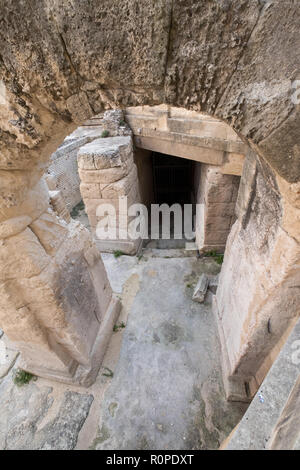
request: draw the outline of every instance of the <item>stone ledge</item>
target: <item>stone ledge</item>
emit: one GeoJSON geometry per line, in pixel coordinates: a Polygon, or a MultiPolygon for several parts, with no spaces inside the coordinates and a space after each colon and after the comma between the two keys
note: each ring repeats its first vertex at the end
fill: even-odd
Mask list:
{"type": "Polygon", "coordinates": [[[97,240],[96,238],[95,243],[100,252],[114,253],[116,251],[121,251],[125,254],[130,255],[134,255],[138,252],[140,247],[142,243],[142,239],[134,240],[97,240]]]}
{"type": "Polygon", "coordinates": [[[135,137],[135,140],[140,137],[149,138],[154,138],[165,141],[170,141],[174,143],[179,144],[179,143],[191,146],[202,147],[214,150],[219,150],[219,151],[244,155],[247,149],[246,145],[241,141],[235,141],[222,139],[214,137],[194,135],[187,134],[167,131],[163,131],[154,129],[131,127],[135,137]]]}
{"type": "Polygon", "coordinates": [[[119,299],[113,295],[112,299],[107,309],[104,317],[102,321],[90,355],[89,364],[85,366],[79,364],[74,361],[68,368],[68,372],[58,374],[48,369],[40,368],[27,364],[21,355],[19,366],[20,368],[40,377],[64,383],[84,386],[87,387],[91,386],[95,381],[100,368],[113,331],[113,327],[116,322],[121,310],[121,304],[119,299]]]}
{"type": "MultiPolygon", "coordinates": [[[[295,450],[300,448],[299,428],[288,428],[292,424],[290,419],[285,421],[286,431],[291,430],[286,434],[288,439],[279,443],[276,438],[279,429],[280,423],[285,414],[287,404],[290,406],[289,400],[293,397],[294,393],[299,385],[300,364],[293,363],[292,355],[296,350],[293,346],[294,343],[299,341],[300,333],[300,323],[299,320],[265,379],[259,388],[256,395],[226,446],[226,450],[261,450],[278,448],[278,443],[281,449],[295,450]]],[[[299,408],[293,406],[293,414],[297,414],[299,420],[299,408]]]]}

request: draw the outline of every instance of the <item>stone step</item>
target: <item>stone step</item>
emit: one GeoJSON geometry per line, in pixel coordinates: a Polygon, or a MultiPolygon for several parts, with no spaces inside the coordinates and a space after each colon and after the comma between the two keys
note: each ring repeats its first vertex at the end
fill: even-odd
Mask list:
{"type": "Polygon", "coordinates": [[[168,249],[148,248],[144,248],[141,253],[141,255],[146,256],[158,258],[180,258],[193,257],[197,257],[197,250],[175,249],[168,249]]]}

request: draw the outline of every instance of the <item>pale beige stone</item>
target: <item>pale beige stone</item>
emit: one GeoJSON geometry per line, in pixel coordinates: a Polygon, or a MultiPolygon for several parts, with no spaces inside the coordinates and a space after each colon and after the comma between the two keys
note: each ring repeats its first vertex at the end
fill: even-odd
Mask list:
{"type": "Polygon", "coordinates": [[[58,218],[54,213],[49,210],[48,212],[43,214],[37,219],[31,223],[30,228],[37,237],[39,241],[44,248],[46,252],[50,254],[56,251],[63,241],[65,236],[67,235],[67,227],[60,222],[58,218]]]}
{"type": "Polygon", "coordinates": [[[22,352],[21,366],[31,372],[41,376],[71,383],[90,384],[96,377],[111,331],[107,326],[115,322],[119,309],[119,304],[114,299],[99,252],[94,246],[89,232],[77,222],[72,222],[68,225],[60,220],[51,211],[44,214],[21,233],[2,241],[0,249],[1,274],[0,293],[0,322],[17,349],[22,352]],[[79,286],[81,290],[80,298],[76,293],[79,286]],[[52,255],[47,255],[44,248],[52,255]]]}
{"type": "Polygon", "coordinates": [[[198,185],[197,200],[198,204],[196,218],[196,240],[198,248],[202,252],[213,250],[223,252],[225,248],[226,243],[232,224],[235,219],[234,217],[239,177],[231,175],[223,174],[220,167],[202,164],[198,185]]]}
{"type": "Polygon", "coordinates": [[[97,139],[81,147],[78,153],[78,167],[83,170],[100,170],[117,167],[121,167],[128,159],[132,158],[132,140],[130,136],[123,137],[111,137],[97,139]]]}
{"type": "Polygon", "coordinates": [[[0,340],[0,379],[1,379],[6,376],[11,369],[14,365],[19,354],[16,350],[10,348],[7,343],[8,343],[6,336],[4,334],[0,340]]]}
{"type": "Polygon", "coordinates": [[[46,267],[49,262],[49,257],[30,228],[27,228],[20,233],[9,238],[0,241],[0,263],[1,265],[0,280],[4,281],[7,279],[11,279],[25,277],[29,277],[37,275],[46,267]]]}
{"type": "Polygon", "coordinates": [[[175,108],[170,106],[164,110],[160,106],[152,107],[150,112],[147,106],[126,109],[126,118],[133,131],[136,147],[193,160],[199,162],[221,166],[223,174],[241,175],[246,147],[234,130],[224,123],[214,118],[180,108],[175,108]]]}
{"type": "Polygon", "coordinates": [[[56,191],[57,189],[57,184],[56,177],[52,174],[45,174],[44,178],[48,187],[49,191],[56,191]]]}
{"type": "Polygon", "coordinates": [[[84,91],[80,91],[80,92],[71,96],[67,100],[67,106],[69,111],[72,116],[73,121],[80,124],[92,116],[93,112],[88,100],[86,93],[84,91]]]}
{"type": "Polygon", "coordinates": [[[135,255],[138,251],[140,247],[142,242],[141,239],[135,240],[119,240],[121,239],[113,240],[99,240],[95,240],[96,245],[101,252],[107,252],[114,253],[116,250],[121,251],[125,254],[131,255],[135,255]]]}
{"type": "Polygon", "coordinates": [[[224,174],[226,174],[240,176],[242,175],[243,167],[245,159],[245,155],[244,154],[230,153],[226,153],[225,156],[225,160],[221,167],[220,166],[220,171],[224,174]]]}
{"type": "Polygon", "coordinates": [[[206,228],[207,230],[212,231],[218,228],[218,230],[225,230],[223,231],[230,229],[232,224],[232,220],[231,217],[221,216],[217,216],[211,215],[208,213],[206,217],[206,222],[205,220],[206,228]]]}
{"type": "Polygon", "coordinates": [[[124,196],[120,196],[116,199],[109,199],[111,198],[106,199],[102,198],[96,199],[89,199],[85,200],[85,204],[86,210],[88,215],[97,215],[97,208],[106,205],[111,205],[115,210],[117,214],[127,214],[128,209],[132,204],[140,202],[140,197],[138,188],[135,186],[133,186],[128,194],[124,196]]]}
{"type": "Polygon", "coordinates": [[[214,203],[224,203],[231,202],[232,198],[233,189],[233,185],[231,184],[225,185],[227,186],[216,184],[210,184],[207,188],[204,195],[205,201],[207,204],[214,203]]]}
{"type": "MultiPolygon", "coordinates": [[[[273,179],[262,178],[261,165],[254,154],[249,154],[249,160],[245,163],[242,179],[242,188],[239,194],[238,214],[239,218],[233,227],[228,239],[225,259],[221,274],[216,300],[216,311],[220,328],[224,354],[228,359],[223,364],[223,375],[226,383],[227,395],[233,399],[251,399],[278,353],[278,345],[283,342],[299,314],[298,303],[295,296],[300,282],[300,246],[298,240],[289,233],[289,228],[297,234],[297,211],[291,211],[291,225],[289,225],[286,216],[292,200],[279,195],[273,179]],[[245,397],[242,385],[248,383],[249,396],[245,397]],[[239,392],[233,392],[232,385],[239,383],[239,392]],[[239,295],[230,295],[233,288],[239,295]],[[250,211],[255,207],[255,215],[250,211]]],[[[264,166],[263,170],[267,174],[268,170],[264,166]]]]}
{"type": "Polygon", "coordinates": [[[100,170],[102,171],[96,170],[83,170],[79,168],[79,175],[82,182],[87,183],[105,183],[107,184],[115,182],[119,180],[128,174],[128,169],[121,167],[114,167],[116,168],[111,168],[100,170]]]}
{"type": "Polygon", "coordinates": [[[32,218],[26,215],[25,216],[21,216],[6,220],[6,221],[0,223],[0,239],[2,239],[10,237],[22,231],[32,222],[32,218]]]}
{"type": "Polygon", "coordinates": [[[138,180],[136,164],[135,166],[134,164],[129,174],[120,180],[114,183],[107,185],[100,184],[102,197],[108,199],[112,199],[116,198],[120,196],[124,196],[128,194],[133,186],[138,184],[138,180]]]}
{"type": "Polygon", "coordinates": [[[228,236],[228,230],[223,231],[214,229],[212,230],[207,230],[205,238],[205,243],[208,245],[216,245],[225,247],[228,236]]]}
{"type": "MultiPolygon", "coordinates": [[[[13,204],[3,208],[0,207],[0,222],[17,217],[26,215],[30,217],[34,220],[47,210],[49,203],[49,192],[46,184],[44,180],[40,180],[32,189],[28,189],[27,185],[21,177],[22,185],[24,182],[24,198],[22,203],[18,204],[13,204]]],[[[9,192],[5,193],[9,195],[9,192]]]]}
{"type": "MultiPolygon", "coordinates": [[[[250,7],[239,10],[238,38],[234,38],[236,30],[236,16],[221,8],[214,15],[210,2],[202,2],[201,15],[194,15],[192,21],[188,20],[187,10],[176,1],[161,14],[160,2],[142,5],[139,14],[130,16],[127,21],[122,21],[123,8],[115,12],[108,1],[96,22],[90,21],[94,11],[86,15],[84,2],[77,2],[78,12],[69,23],[70,29],[64,28],[64,19],[73,14],[69,2],[45,8],[43,2],[37,2],[35,13],[41,28],[28,28],[27,49],[15,32],[32,21],[32,11],[24,1],[14,10],[14,26],[5,28],[5,64],[13,64],[5,69],[5,98],[1,108],[1,169],[11,174],[1,173],[0,221],[26,215],[35,220],[46,211],[45,207],[27,206],[23,202],[31,199],[30,191],[36,182],[48,157],[74,125],[71,121],[82,122],[93,114],[108,108],[160,103],[179,103],[188,109],[174,109],[168,104],[158,111],[138,109],[137,114],[146,122],[150,114],[151,144],[156,144],[155,133],[157,129],[169,133],[168,150],[172,151],[172,133],[188,134],[188,139],[180,137],[178,145],[199,141],[195,136],[200,128],[208,144],[213,137],[221,135],[223,140],[232,140],[230,149],[237,153],[238,138],[232,129],[216,118],[196,115],[198,110],[204,109],[229,122],[244,136],[258,143],[258,152],[288,183],[295,184],[299,179],[299,143],[296,107],[291,99],[291,71],[299,70],[299,57],[294,53],[298,29],[297,16],[297,2],[273,2],[272,7],[261,10],[259,2],[248,2],[250,7]],[[123,40],[128,34],[128,21],[136,33],[135,45],[130,54],[123,40]],[[233,42],[224,55],[224,42],[219,39],[232,30],[233,42]],[[107,31],[112,31],[117,23],[120,33],[112,40],[107,39],[107,31]],[[278,55],[278,64],[265,46],[271,42],[278,55]],[[53,33],[53,17],[57,23],[60,34],[53,33]],[[88,44],[82,39],[87,30],[90,34],[88,44]],[[139,27],[142,18],[147,18],[145,28],[139,27]],[[169,43],[172,53],[166,58],[169,43]],[[35,52],[39,44],[39,61],[35,52]],[[196,121],[188,126],[184,120],[196,121]],[[199,81],[199,70],[205,73],[199,81]],[[237,64],[243,66],[235,74],[237,64]],[[215,53],[205,54],[209,48],[215,53]],[[174,31],[170,36],[170,23],[174,31]]],[[[274,254],[285,278],[292,277],[299,263],[292,255],[299,243],[297,218],[292,224],[293,211],[283,200],[281,216],[260,208],[266,193],[250,207],[255,191],[251,190],[239,220],[233,228],[232,249],[227,256],[229,268],[224,265],[224,282],[232,276],[219,307],[228,309],[220,314],[228,319],[228,348],[232,347],[233,371],[248,361],[252,374],[257,365],[251,347],[263,356],[268,337],[264,334],[268,320],[265,309],[269,298],[255,279],[257,271],[264,287],[273,277],[272,268],[279,277],[279,268],[270,262],[274,254]],[[270,230],[262,224],[264,219],[283,219],[281,228],[286,237],[271,225],[270,230]],[[241,330],[247,345],[239,349],[241,330]],[[273,250],[279,237],[284,248],[273,250]],[[244,232],[249,224],[251,230],[247,239],[244,232]],[[244,330],[238,323],[244,320],[244,330]],[[246,310],[254,315],[244,315],[246,310]]],[[[292,317],[297,304],[294,285],[285,289],[279,281],[272,292],[277,300],[271,302],[273,316],[289,313],[292,317]]],[[[222,142],[222,150],[213,149],[214,157],[223,158],[229,148],[222,142]]],[[[11,7],[3,10],[4,25],[10,25],[11,7]]],[[[48,362],[38,347],[34,352],[44,366],[48,362]]],[[[196,155],[197,147],[192,146],[196,158],[211,158],[211,151],[196,155]]],[[[266,172],[265,179],[273,178],[274,187],[276,178],[266,172]]],[[[191,145],[184,149],[191,157],[191,145]]],[[[85,289],[80,286],[80,291],[88,299],[85,289]]],[[[4,319],[9,322],[8,315],[4,309],[4,319]]],[[[39,204],[41,200],[37,192],[35,199],[39,204]]],[[[23,333],[25,338],[30,328],[26,328],[23,333]]],[[[289,205],[297,207],[289,198],[289,205]]],[[[275,329],[274,339],[279,338],[275,329]]]]}
{"type": "Polygon", "coordinates": [[[101,198],[102,196],[100,186],[101,188],[101,185],[96,183],[81,183],[80,186],[80,191],[83,198],[84,199],[94,199],[101,198]]]}
{"type": "Polygon", "coordinates": [[[53,209],[57,215],[68,223],[69,223],[71,219],[70,214],[67,208],[66,204],[60,191],[49,191],[50,201],[50,203],[53,209]]]}

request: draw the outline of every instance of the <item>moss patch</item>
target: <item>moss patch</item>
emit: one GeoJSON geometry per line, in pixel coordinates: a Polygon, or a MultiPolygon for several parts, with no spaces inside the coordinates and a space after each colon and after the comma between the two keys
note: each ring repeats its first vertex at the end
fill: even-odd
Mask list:
{"type": "Polygon", "coordinates": [[[72,218],[76,218],[80,213],[81,211],[85,210],[85,206],[83,202],[83,200],[81,200],[72,210],[70,213],[70,214],[72,218]]]}
{"type": "Polygon", "coordinates": [[[13,382],[19,387],[29,383],[32,379],[37,379],[35,378],[37,377],[32,374],[21,369],[17,369],[15,373],[14,372],[13,382]]]}
{"type": "Polygon", "coordinates": [[[210,251],[204,254],[205,257],[211,257],[215,260],[217,264],[222,265],[224,258],[224,254],[220,253],[218,253],[215,251],[210,251]]]}
{"type": "Polygon", "coordinates": [[[113,254],[115,258],[119,258],[120,256],[124,255],[124,252],[123,252],[119,250],[115,250],[113,253],[113,254]]]}

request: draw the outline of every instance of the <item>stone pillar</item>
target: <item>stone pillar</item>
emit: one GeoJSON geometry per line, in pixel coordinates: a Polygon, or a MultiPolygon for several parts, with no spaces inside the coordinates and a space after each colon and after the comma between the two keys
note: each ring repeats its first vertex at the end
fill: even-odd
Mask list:
{"type": "Polygon", "coordinates": [[[197,199],[196,230],[196,240],[198,248],[200,252],[206,252],[212,250],[219,252],[224,252],[227,239],[231,228],[235,220],[235,207],[238,191],[240,181],[240,177],[226,174],[223,174],[218,166],[201,164],[200,177],[198,182],[197,199]]]}
{"type": "Polygon", "coordinates": [[[250,151],[244,167],[237,204],[237,219],[228,238],[224,262],[221,273],[217,293],[214,299],[214,310],[218,325],[222,348],[223,370],[224,383],[228,399],[240,401],[248,401],[252,398],[275,358],[280,348],[299,315],[300,307],[299,291],[300,279],[300,212],[299,187],[294,189],[294,198],[288,199],[278,184],[278,177],[250,151]]]}
{"type": "Polygon", "coordinates": [[[68,223],[57,214],[49,204],[49,194],[45,183],[42,179],[32,190],[27,191],[23,202],[0,209],[0,325],[10,340],[21,353],[21,362],[20,367],[36,375],[68,383],[88,386],[95,380],[111,334],[120,309],[119,301],[114,297],[100,256],[88,231],[76,221],[68,223]]]}
{"type": "Polygon", "coordinates": [[[139,190],[137,171],[133,156],[133,146],[131,136],[100,138],[82,147],[78,153],[78,164],[81,181],[80,188],[95,242],[100,251],[113,252],[119,250],[127,254],[136,254],[142,239],[135,240],[131,239],[127,229],[132,218],[128,216],[127,210],[132,204],[141,202],[139,190]],[[97,230],[100,222],[104,219],[103,214],[99,213],[100,205],[111,204],[116,212],[117,219],[110,215],[106,218],[107,224],[107,232],[111,235],[110,239],[100,239],[97,230]],[[127,204],[124,203],[127,197],[127,204]]]}

